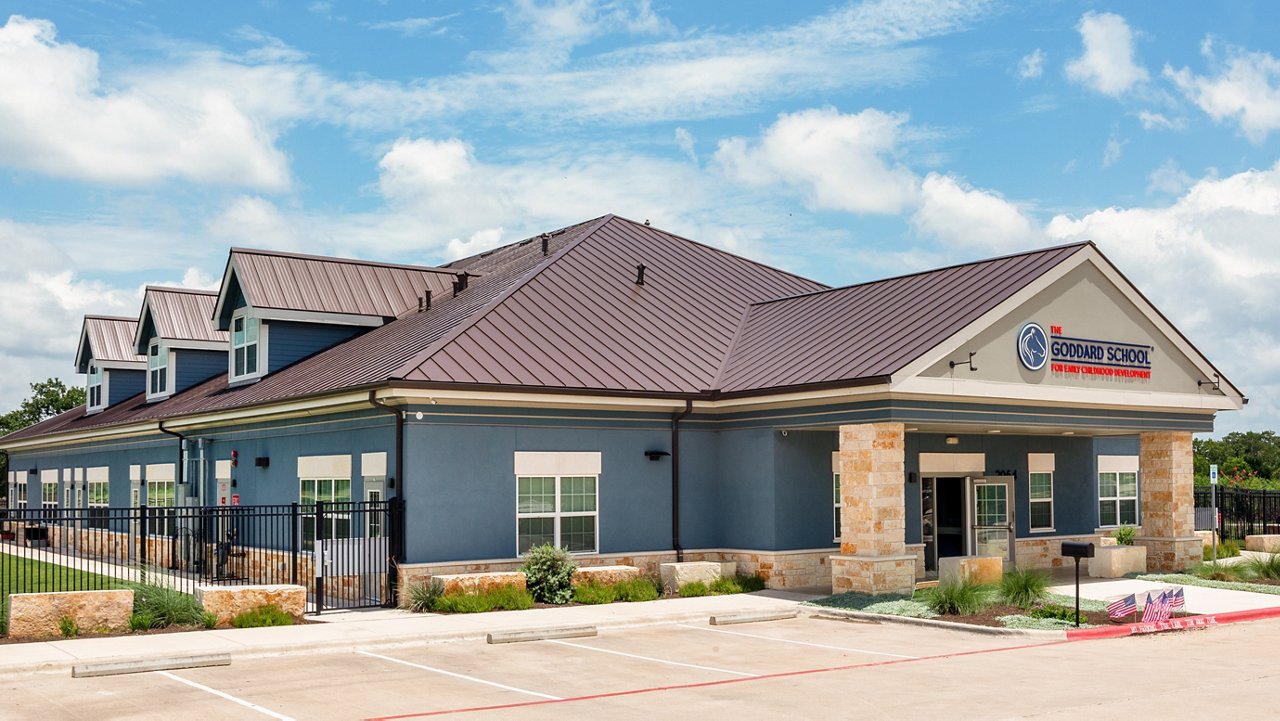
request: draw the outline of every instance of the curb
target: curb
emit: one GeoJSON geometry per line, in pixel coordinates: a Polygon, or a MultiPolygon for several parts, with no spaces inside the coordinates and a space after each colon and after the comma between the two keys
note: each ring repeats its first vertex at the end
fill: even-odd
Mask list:
{"type": "Polygon", "coordinates": [[[1004,628],[922,618],[870,613],[859,611],[818,606],[802,606],[802,614],[814,617],[845,618],[871,622],[879,622],[918,626],[990,636],[1017,636],[1033,638],[1062,640],[1068,638],[1067,633],[1062,630],[1004,628]]]}
{"type": "Polygon", "coordinates": [[[796,618],[800,612],[794,609],[790,611],[747,614],[726,614],[712,615],[709,620],[710,625],[715,626],[756,623],[780,620],[787,620],[796,618]]]}
{"type": "Polygon", "coordinates": [[[1234,623],[1280,618],[1280,607],[1268,608],[1192,616],[1160,622],[1134,623],[1115,626],[1084,629],[1071,629],[1066,632],[1067,639],[1072,641],[1081,640],[1092,640],[1177,631],[1182,631],[1234,623]]]}

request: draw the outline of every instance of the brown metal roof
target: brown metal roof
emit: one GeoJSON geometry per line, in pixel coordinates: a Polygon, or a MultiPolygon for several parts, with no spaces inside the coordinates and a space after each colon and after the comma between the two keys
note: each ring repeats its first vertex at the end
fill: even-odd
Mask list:
{"type": "Polygon", "coordinates": [[[239,248],[231,250],[229,263],[249,304],[253,307],[392,318],[416,306],[418,297],[430,288],[436,297],[451,291],[456,271],[423,266],[396,265],[349,259],[342,259],[239,248]]]}
{"type": "MultiPolygon", "coordinates": [[[[136,353],[133,343],[138,319],[133,318],[87,315],[83,319],[82,336],[87,342],[93,359],[102,362],[115,362],[144,363],[146,359],[136,353]]],[[[78,366],[83,361],[78,355],[78,366]]]]}
{"type": "Polygon", "coordinates": [[[1012,295],[1089,243],[1073,244],[762,303],[751,306],[718,384],[722,394],[890,376],[1012,295]]]}
{"type": "Polygon", "coordinates": [[[145,321],[145,315],[149,313],[156,337],[168,340],[203,341],[229,343],[228,332],[216,330],[212,317],[218,295],[217,291],[208,291],[169,287],[148,286],[145,291],[144,306],[144,318],[140,318],[140,322],[145,321]]]}

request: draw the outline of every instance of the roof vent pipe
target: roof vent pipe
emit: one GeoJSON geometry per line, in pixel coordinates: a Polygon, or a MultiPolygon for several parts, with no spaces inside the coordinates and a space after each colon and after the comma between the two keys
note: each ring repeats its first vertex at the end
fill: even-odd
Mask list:
{"type": "Polygon", "coordinates": [[[637,273],[635,281],[635,285],[644,285],[645,283],[644,278],[646,267],[643,263],[638,264],[636,269],[637,273]]]}
{"type": "Polygon", "coordinates": [[[418,298],[418,311],[419,313],[423,312],[424,308],[424,300],[420,295],[418,298]]]}
{"type": "Polygon", "coordinates": [[[541,251],[544,256],[548,255],[549,250],[549,246],[550,234],[544,233],[540,236],[541,240],[541,251]]]}
{"type": "Polygon", "coordinates": [[[453,286],[453,294],[455,297],[462,291],[466,289],[469,275],[467,272],[457,273],[457,280],[454,281],[453,286]]]}
{"type": "Polygon", "coordinates": [[[424,293],[424,305],[423,310],[430,310],[431,306],[432,296],[432,290],[426,289],[424,293]]]}

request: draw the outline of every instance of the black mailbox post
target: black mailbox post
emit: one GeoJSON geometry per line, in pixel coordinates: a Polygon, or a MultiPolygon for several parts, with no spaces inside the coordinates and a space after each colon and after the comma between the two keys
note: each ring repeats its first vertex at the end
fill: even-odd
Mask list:
{"type": "Polygon", "coordinates": [[[1073,558],[1075,562],[1075,588],[1076,592],[1075,615],[1075,626],[1079,628],[1080,568],[1080,559],[1095,557],[1095,547],[1093,543],[1065,541],[1061,545],[1061,556],[1069,558],[1073,558]]]}

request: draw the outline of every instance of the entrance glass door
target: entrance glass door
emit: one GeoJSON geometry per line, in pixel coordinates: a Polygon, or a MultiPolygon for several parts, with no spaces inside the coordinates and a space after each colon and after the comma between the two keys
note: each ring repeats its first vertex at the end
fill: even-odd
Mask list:
{"type": "Polygon", "coordinates": [[[986,478],[973,480],[973,556],[997,556],[1009,561],[1013,561],[1013,541],[1014,535],[1012,505],[1012,478],[986,478]]]}

